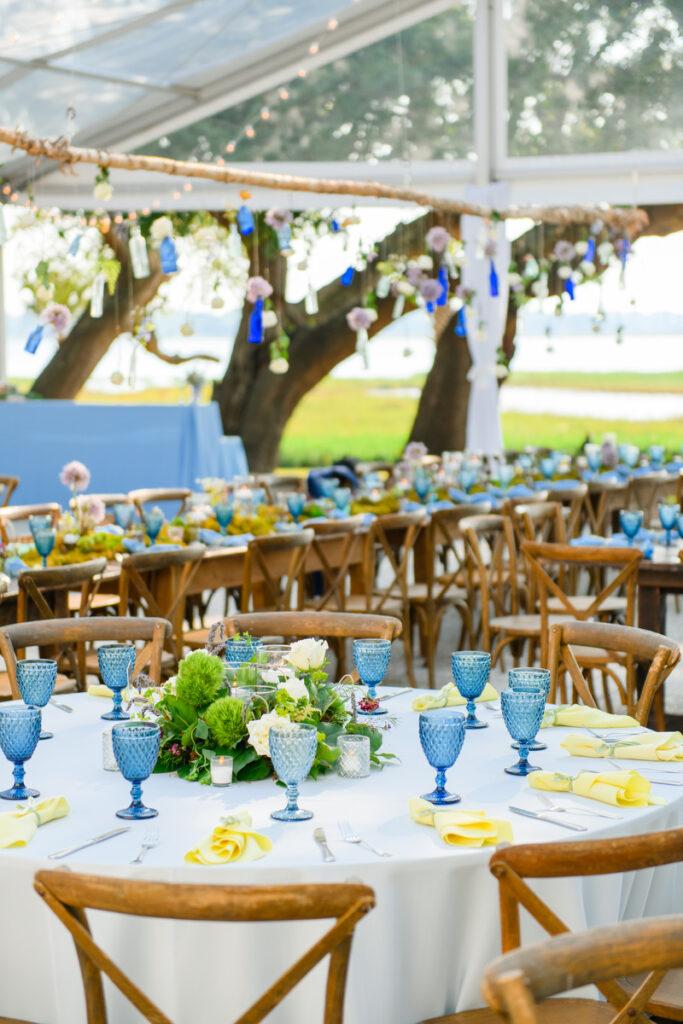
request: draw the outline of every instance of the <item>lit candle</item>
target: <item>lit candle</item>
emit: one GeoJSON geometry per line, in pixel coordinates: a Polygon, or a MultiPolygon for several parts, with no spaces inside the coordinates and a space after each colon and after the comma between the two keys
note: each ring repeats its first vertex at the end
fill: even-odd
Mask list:
{"type": "Polygon", "coordinates": [[[233,759],[231,756],[217,755],[211,756],[210,767],[212,785],[219,786],[228,786],[232,784],[233,766],[233,759]]]}
{"type": "Polygon", "coordinates": [[[380,499],[380,490],[376,488],[371,491],[370,498],[371,501],[377,503],[380,499]]]}

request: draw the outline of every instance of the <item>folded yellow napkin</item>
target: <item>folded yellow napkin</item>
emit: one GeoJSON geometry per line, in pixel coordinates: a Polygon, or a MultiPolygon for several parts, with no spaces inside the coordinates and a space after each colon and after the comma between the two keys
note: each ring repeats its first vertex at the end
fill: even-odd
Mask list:
{"type": "Polygon", "coordinates": [[[66,816],[70,811],[70,807],[65,797],[55,797],[36,802],[31,798],[26,805],[18,804],[12,812],[0,814],[0,848],[21,847],[27,845],[34,835],[38,827],[50,821],[66,816]]]}
{"type": "Polygon", "coordinates": [[[187,853],[184,858],[186,863],[208,865],[223,864],[239,860],[246,861],[254,861],[266,855],[272,848],[272,842],[268,837],[251,830],[252,819],[248,812],[244,811],[232,816],[221,819],[221,824],[208,836],[199,843],[197,847],[187,853]]]}
{"type": "Polygon", "coordinates": [[[545,710],[541,728],[552,726],[601,728],[629,728],[638,727],[640,723],[635,719],[629,716],[611,714],[600,709],[575,704],[573,705],[561,705],[545,710]]]}
{"type": "MultiPolygon", "coordinates": [[[[113,698],[113,692],[110,688],[103,684],[90,684],[87,688],[88,695],[99,697],[104,697],[113,698]]],[[[122,691],[122,701],[128,701],[128,690],[127,688],[122,691]]]]}
{"type": "Polygon", "coordinates": [[[410,815],[416,823],[435,827],[442,839],[450,845],[470,847],[494,846],[503,842],[513,842],[513,835],[510,821],[504,820],[490,819],[484,811],[443,810],[420,798],[414,798],[409,801],[410,815]]]}
{"type": "Polygon", "coordinates": [[[574,734],[567,737],[560,745],[572,755],[597,758],[608,757],[619,759],[633,759],[663,761],[676,761],[683,760],[683,734],[676,732],[663,733],[647,732],[612,743],[608,743],[597,737],[574,734]]]}
{"type": "MultiPolygon", "coordinates": [[[[414,699],[412,703],[412,710],[420,711],[449,706],[461,706],[466,703],[466,699],[462,697],[453,683],[448,683],[435,693],[427,694],[422,694],[414,699]]],[[[479,698],[475,698],[477,702],[497,701],[500,693],[488,682],[479,698]]]]}
{"type": "Polygon", "coordinates": [[[664,804],[665,800],[650,796],[651,783],[637,772],[632,770],[595,773],[587,772],[572,776],[544,771],[532,772],[528,777],[529,786],[536,789],[560,792],[570,792],[606,803],[621,807],[641,807],[664,804]]]}

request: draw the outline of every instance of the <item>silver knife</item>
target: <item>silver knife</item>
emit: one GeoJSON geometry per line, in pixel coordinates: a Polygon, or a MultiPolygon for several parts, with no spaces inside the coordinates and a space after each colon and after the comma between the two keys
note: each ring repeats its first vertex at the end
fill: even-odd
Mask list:
{"type": "Polygon", "coordinates": [[[644,764],[640,761],[633,760],[634,768],[626,767],[607,757],[607,762],[620,771],[630,771],[632,770],[640,772],[646,780],[658,785],[683,786],[683,779],[676,780],[672,780],[660,778],[654,778],[650,775],[644,774],[643,769],[649,769],[654,773],[663,772],[667,774],[681,774],[674,769],[657,769],[653,763],[644,764]]]}
{"type": "Polygon", "coordinates": [[[60,859],[87,847],[97,844],[124,833],[130,831],[132,826],[126,826],[117,828],[102,834],[80,844],[52,853],[48,855],[49,859],[60,859]]]}
{"type": "Polygon", "coordinates": [[[587,831],[587,827],[583,825],[578,824],[567,821],[559,820],[543,812],[535,812],[530,810],[508,805],[508,809],[514,813],[557,825],[564,828],[574,831],[587,831]]]}
{"type": "Polygon", "coordinates": [[[49,703],[63,711],[69,713],[73,713],[73,708],[69,705],[57,701],[54,697],[49,697],[49,703]]]}
{"type": "Polygon", "coordinates": [[[385,701],[412,691],[415,688],[408,687],[380,697],[379,698],[380,701],[385,701]]]}
{"type": "Polygon", "coordinates": [[[315,840],[321,848],[323,855],[323,860],[326,862],[336,861],[336,858],[330,849],[327,842],[326,835],[323,828],[318,827],[314,829],[313,836],[315,840]]]}

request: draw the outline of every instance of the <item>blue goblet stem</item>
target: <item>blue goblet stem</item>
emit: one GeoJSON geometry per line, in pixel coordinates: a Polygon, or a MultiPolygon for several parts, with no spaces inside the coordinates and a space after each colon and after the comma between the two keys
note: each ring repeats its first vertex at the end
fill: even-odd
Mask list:
{"type": "Polygon", "coordinates": [[[299,811],[298,802],[299,792],[297,784],[289,783],[287,786],[287,800],[286,811],[289,813],[295,813],[299,811]]]}
{"type": "Polygon", "coordinates": [[[665,544],[667,547],[671,546],[671,534],[672,532],[670,528],[665,528],[665,544]]]}
{"type": "Polygon", "coordinates": [[[14,761],[13,775],[14,783],[11,789],[0,793],[0,797],[4,799],[15,800],[24,800],[41,795],[38,790],[27,788],[24,784],[25,770],[23,761],[14,761]]]}
{"type": "Polygon", "coordinates": [[[120,721],[128,720],[130,716],[122,710],[122,689],[113,688],[109,682],[110,689],[112,689],[113,703],[112,710],[100,716],[102,719],[120,721]]]}
{"type": "Polygon", "coordinates": [[[480,723],[476,716],[476,706],[474,698],[468,698],[466,702],[467,710],[467,716],[465,724],[465,728],[472,727],[477,727],[484,723],[480,723]]]}

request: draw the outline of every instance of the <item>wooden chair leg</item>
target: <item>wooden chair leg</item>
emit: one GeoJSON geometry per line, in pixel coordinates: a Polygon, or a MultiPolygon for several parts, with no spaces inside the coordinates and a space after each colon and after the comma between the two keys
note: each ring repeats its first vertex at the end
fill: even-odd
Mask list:
{"type": "Polygon", "coordinates": [[[415,688],[416,684],[414,675],[412,659],[412,639],[411,635],[412,629],[412,622],[409,607],[404,614],[403,619],[403,632],[402,637],[403,641],[404,655],[406,663],[406,669],[410,685],[415,688]]]}

